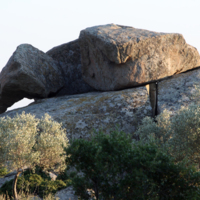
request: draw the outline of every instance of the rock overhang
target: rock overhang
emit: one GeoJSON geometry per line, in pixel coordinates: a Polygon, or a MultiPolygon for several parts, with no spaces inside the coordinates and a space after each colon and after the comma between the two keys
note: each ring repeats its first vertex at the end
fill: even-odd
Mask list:
{"type": "MultiPolygon", "coordinates": [[[[79,112],[77,124],[72,127],[76,129],[82,127],[87,129],[86,122],[81,119],[84,118],[81,107],[87,104],[87,98],[88,92],[96,91],[111,91],[122,92],[126,89],[131,88],[136,90],[150,83],[150,88],[149,93],[150,97],[149,104],[151,111],[147,112],[148,117],[150,112],[153,117],[159,109],[158,87],[165,78],[175,75],[200,66],[200,60],[198,51],[193,47],[187,44],[183,36],[177,33],[161,33],[130,27],[112,24],[91,27],[81,31],[79,39],[53,48],[45,54],[37,49],[31,50],[29,46],[25,45],[23,49],[28,49],[24,53],[24,57],[19,54],[22,58],[19,63],[12,55],[11,59],[15,64],[10,67],[10,72],[6,74],[5,68],[0,75],[1,92],[0,101],[0,109],[3,113],[8,106],[24,97],[33,98],[46,98],[58,96],[67,96],[79,94],[86,96],[79,98],[80,106],[77,112],[79,112]],[[35,55],[30,53],[35,51],[38,52],[37,54],[42,56],[35,68],[24,67],[29,62],[35,59],[35,55]],[[23,70],[27,72],[29,77],[23,84],[15,80],[20,79],[21,75],[15,75],[21,73],[23,78],[23,70]],[[37,92],[34,84],[37,79],[37,92]],[[55,71],[49,72],[49,67],[55,71]],[[57,83],[55,88],[51,83],[57,83]],[[37,71],[38,76],[33,74],[37,71]]],[[[106,124],[107,122],[106,113],[104,113],[105,105],[99,109],[95,109],[91,111],[95,116],[103,114],[106,124]]],[[[132,114],[133,110],[127,112],[127,116],[132,114]]],[[[62,110],[62,106],[54,105],[62,110]]],[[[109,112],[112,112],[112,103],[109,112]]],[[[134,95],[132,98],[138,99],[134,95]]],[[[103,101],[108,101],[102,97],[103,101]]],[[[41,111],[45,112],[41,107],[41,111]]],[[[41,104],[37,103],[38,107],[41,104]]],[[[59,117],[54,117],[55,120],[59,117]]]]}

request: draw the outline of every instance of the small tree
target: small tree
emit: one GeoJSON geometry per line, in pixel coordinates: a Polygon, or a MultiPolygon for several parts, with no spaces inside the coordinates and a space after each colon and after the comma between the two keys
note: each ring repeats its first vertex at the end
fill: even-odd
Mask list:
{"type": "Polygon", "coordinates": [[[196,173],[194,169],[188,168],[182,163],[176,165],[168,154],[158,148],[154,141],[145,144],[141,141],[134,143],[127,134],[117,131],[112,131],[110,135],[106,135],[101,132],[97,134],[89,141],[81,139],[74,140],[70,146],[66,150],[68,156],[66,159],[67,165],[76,169],[78,173],[72,178],[72,184],[77,194],[81,196],[84,199],[89,199],[89,196],[87,192],[88,189],[92,189],[95,193],[96,199],[119,200],[125,199],[129,200],[136,199],[153,199],[157,200],[162,199],[195,199],[195,197],[200,198],[200,196],[198,192],[200,183],[200,173],[196,173]]]}
{"type": "Polygon", "coordinates": [[[178,111],[176,115],[170,117],[170,112],[165,111],[160,115],[156,118],[156,122],[152,119],[147,117],[143,119],[142,124],[136,132],[135,134],[138,134],[143,142],[148,142],[150,137],[154,137],[156,142],[160,147],[164,147],[168,149],[169,153],[174,157],[177,162],[179,162],[186,158],[190,160],[190,163],[196,163],[200,166],[200,145],[199,147],[200,141],[200,106],[196,105],[192,105],[187,108],[183,107],[178,111]]]}
{"type": "Polygon", "coordinates": [[[182,159],[187,158],[189,159],[191,163],[197,163],[200,169],[200,115],[200,106],[197,106],[193,105],[186,108],[182,107],[179,111],[178,114],[171,119],[171,123],[170,128],[168,131],[168,135],[172,136],[171,137],[168,142],[169,144],[170,149],[170,153],[175,156],[177,161],[184,160],[182,159]]]}
{"type": "Polygon", "coordinates": [[[98,133],[88,141],[81,139],[74,140],[70,146],[66,149],[67,155],[66,162],[69,167],[75,167],[78,172],[81,172],[85,175],[81,176],[77,174],[73,179],[73,186],[77,194],[81,196],[84,199],[89,199],[89,196],[86,189],[93,189],[95,193],[96,199],[98,200],[100,193],[105,192],[106,194],[106,190],[109,190],[110,196],[115,196],[115,194],[118,190],[117,185],[119,180],[123,179],[124,175],[124,165],[126,165],[125,161],[131,148],[131,141],[130,137],[127,137],[125,133],[116,131],[112,131],[110,135],[105,135],[101,132],[98,133]]]}
{"type": "Polygon", "coordinates": [[[2,164],[10,170],[17,170],[13,183],[13,193],[14,199],[17,199],[17,193],[16,186],[18,177],[25,167],[28,168],[33,168],[37,165],[42,167],[45,170],[49,169],[53,169],[59,171],[65,169],[65,152],[63,151],[63,147],[67,147],[68,143],[68,140],[64,129],[62,129],[61,124],[53,121],[50,116],[46,114],[42,119],[38,119],[34,116],[30,114],[25,114],[24,111],[21,115],[17,115],[11,119],[10,117],[4,118],[0,118],[0,163],[2,164]]]}

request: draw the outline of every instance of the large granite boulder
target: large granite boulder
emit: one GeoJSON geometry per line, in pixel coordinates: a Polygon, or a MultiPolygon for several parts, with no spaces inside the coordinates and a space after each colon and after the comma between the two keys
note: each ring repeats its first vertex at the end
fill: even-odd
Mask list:
{"type": "Polygon", "coordinates": [[[0,74],[0,113],[5,112],[7,108],[11,106],[16,102],[26,97],[31,99],[34,98],[42,98],[49,97],[56,94],[64,85],[64,78],[60,67],[56,64],[52,58],[41,51],[28,44],[23,44],[18,46],[16,51],[13,54],[4,68],[0,74]]]}
{"type": "Polygon", "coordinates": [[[26,107],[7,112],[0,115],[0,117],[8,116],[13,117],[17,113],[21,114],[22,112],[34,114],[37,118],[41,118],[46,112],[56,121],[61,122],[66,129],[67,135],[69,139],[76,138],[89,138],[94,131],[94,129],[98,131],[101,129],[106,132],[110,131],[110,129],[115,128],[118,123],[119,129],[124,131],[128,133],[133,133],[144,117],[152,115],[152,110],[147,89],[145,86],[136,88],[123,90],[122,91],[102,92],[85,93],[85,94],[68,95],[37,100],[36,102],[26,107]]]}
{"type": "Polygon", "coordinates": [[[52,57],[59,64],[65,79],[65,84],[63,88],[57,93],[57,96],[71,94],[87,93],[88,92],[94,91],[95,89],[90,86],[83,80],[82,75],[82,71],[81,58],[80,51],[79,40],[77,40],[55,47],[47,52],[45,53],[48,55],[52,57]]]}
{"type": "Polygon", "coordinates": [[[165,110],[171,111],[172,115],[176,114],[176,113],[182,106],[187,107],[192,104],[200,104],[200,68],[193,70],[186,73],[179,74],[165,80],[159,81],[157,85],[158,85],[157,92],[158,92],[157,97],[157,108],[158,114],[159,114],[165,110]]]}
{"type": "Polygon", "coordinates": [[[187,44],[181,34],[176,34],[160,33],[124,26],[110,24],[108,25],[91,27],[81,31],[79,41],[81,53],[83,72],[83,79],[91,86],[98,90],[108,91],[109,90],[116,90],[136,86],[186,71],[193,68],[200,66],[200,57],[198,51],[193,47],[187,44]]]}

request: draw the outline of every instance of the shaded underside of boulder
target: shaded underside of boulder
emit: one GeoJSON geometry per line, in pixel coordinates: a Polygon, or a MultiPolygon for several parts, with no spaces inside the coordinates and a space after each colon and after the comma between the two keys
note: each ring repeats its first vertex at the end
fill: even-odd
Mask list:
{"type": "Polygon", "coordinates": [[[7,112],[0,115],[0,117],[8,116],[12,117],[16,115],[17,113],[21,114],[22,112],[34,114],[37,118],[41,118],[46,112],[55,120],[62,123],[66,129],[67,135],[69,139],[76,138],[89,138],[93,134],[94,130],[98,130],[102,129],[104,132],[108,132],[114,128],[118,125],[119,126],[119,130],[123,130],[127,133],[133,133],[136,129],[136,127],[140,124],[142,119],[146,116],[152,116],[152,110],[147,90],[145,86],[136,88],[119,91],[107,92],[97,92],[73,95],[69,95],[38,100],[34,103],[26,107],[7,112]]]}
{"type": "Polygon", "coordinates": [[[83,80],[82,75],[81,57],[80,52],[80,48],[78,38],[77,40],[55,47],[47,52],[45,53],[48,55],[52,57],[60,66],[62,70],[64,78],[65,78],[65,84],[63,88],[61,89],[57,95],[58,96],[70,94],[77,94],[90,92],[96,90],[90,86],[83,80]]]}
{"type": "Polygon", "coordinates": [[[200,57],[198,51],[193,47],[187,44],[181,34],[158,33],[136,28],[111,24],[108,25],[91,27],[81,31],[79,38],[79,42],[81,51],[81,55],[83,72],[83,79],[91,86],[98,90],[106,91],[109,90],[116,90],[140,85],[145,83],[150,82],[169,76],[183,72],[196,67],[200,66],[200,57]]]}
{"type": "Polygon", "coordinates": [[[193,70],[185,73],[179,74],[165,80],[159,81],[157,85],[158,85],[158,90],[157,88],[158,93],[157,98],[157,104],[158,114],[162,113],[165,109],[169,111],[171,111],[172,115],[176,114],[177,111],[181,109],[182,105],[184,107],[188,107],[189,105],[194,104],[199,105],[200,103],[200,68],[193,70]]]}
{"type": "Polygon", "coordinates": [[[11,106],[16,102],[24,98],[24,97],[31,98],[44,98],[49,97],[53,95],[59,91],[64,85],[64,79],[60,67],[56,64],[52,58],[41,51],[28,44],[23,44],[18,46],[16,50],[11,57],[6,65],[3,69],[0,75],[0,113],[5,112],[7,108],[11,106]]]}

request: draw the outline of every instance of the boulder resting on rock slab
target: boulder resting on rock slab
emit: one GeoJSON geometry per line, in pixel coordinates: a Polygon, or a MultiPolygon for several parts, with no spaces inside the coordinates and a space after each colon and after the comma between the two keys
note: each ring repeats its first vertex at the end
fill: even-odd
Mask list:
{"type": "Polygon", "coordinates": [[[89,85],[98,90],[106,91],[111,90],[117,90],[136,86],[157,80],[169,76],[183,72],[196,67],[200,66],[200,56],[197,49],[187,44],[181,34],[171,33],[161,33],[130,27],[112,24],[92,27],[82,30],[79,37],[79,41],[81,52],[83,78],[89,85]]]}
{"type": "Polygon", "coordinates": [[[59,91],[64,85],[64,78],[62,72],[60,68],[50,56],[28,44],[23,44],[18,46],[16,51],[13,54],[4,68],[0,74],[0,113],[5,112],[7,108],[11,106],[16,102],[24,98],[24,97],[32,99],[33,98],[44,98],[49,97],[53,95],[59,91]]]}
{"type": "Polygon", "coordinates": [[[68,139],[79,138],[90,138],[94,131],[102,129],[106,133],[115,128],[118,123],[119,129],[128,133],[132,134],[145,116],[152,116],[152,110],[147,89],[145,86],[136,88],[123,90],[119,91],[105,92],[93,92],[89,93],[72,95],[68,95],[37,100],[36,102],[26,107],[6,112],[0,115],[0,117],[14,117],[17,113],[20,114],[24,111],[31,114],[35,115],[37,118],[41,118],[47,112],[52,118],[54,120],[58,122],[62,122],[63,126],[66,130],[68,139]]]}
{"type": "Polygon", "coordinates": [[[78,39],[71,42],[55,47],[50,50],[46,52],[46,54],[52,57],[60,66],[62,70],[65,81],[65,84],[63,88],[58,92],[56,96],[66,95],[70,94],[74,94],[85,93],[90,92],[96,90],[90,86],[83,80],[82,75],[81,55],[80,52],[79,40],[78,39]]]}

